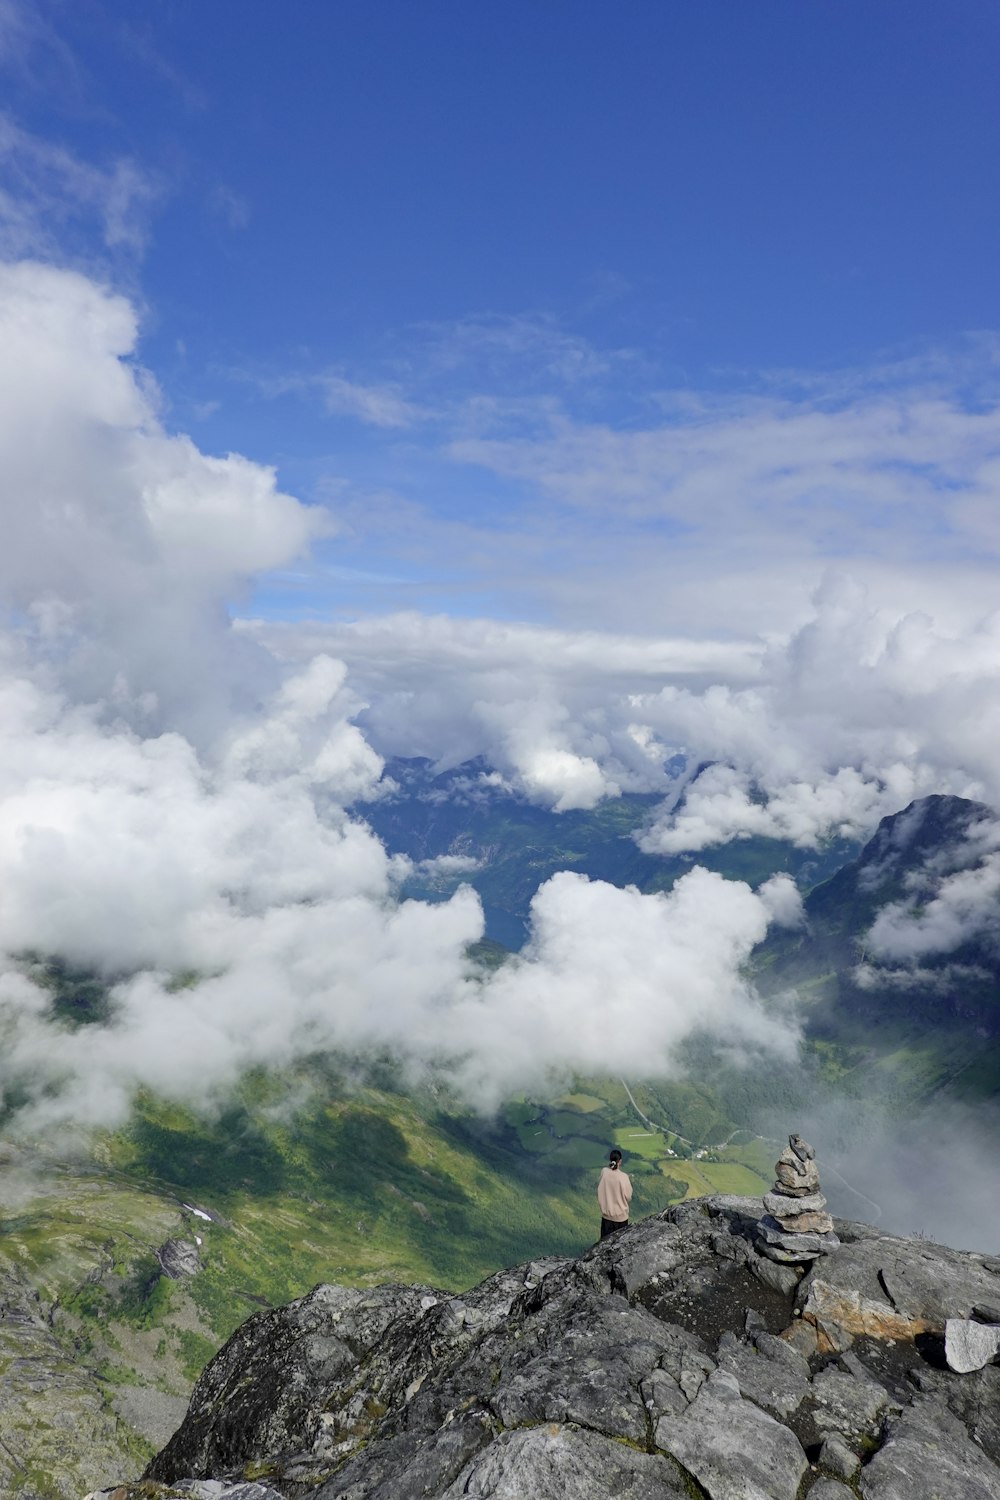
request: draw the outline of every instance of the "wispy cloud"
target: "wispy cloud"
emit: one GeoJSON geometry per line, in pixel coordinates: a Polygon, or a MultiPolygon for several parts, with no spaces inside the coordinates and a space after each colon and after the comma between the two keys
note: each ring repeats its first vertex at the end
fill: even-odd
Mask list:
{"type": "Polygon", "coordinates": [[[418,363],[437,375],[460,370],[489,382],[527,374],[533,387],[540,382],[573,385],[589,382],[605,375],[616,366],[635,357],[633,350],[602,350],[582,336],[567,329],[554,315],[542,313],[499,314],[491,313],[450,321],[415,325],[409,333],[418,363]]]}
{"type": "Polygon", "coordinates": [[[209,194],[208,201],[210,210],[231,230],[242,230],[248,227],[252,216],[249,200],[244,196],[225,184],[217,184],[209,194]]]}
{"type": "Polygon", "coordinates": [[[106,250],[138,257],[145,249],[152,210],[164,191],[162,181],[129,157],[117,157],[104,166],[85,161],[64,147],[21,128],[9,115],[0,115],[0,250],[9,257],[64,254],[75,231],[95,229],[106,250]]]}
{"type": "Polygon", "coordinates": [[[330,415],[355,419],[363,424],[383,429],[406,429],[428,419],[433,413],[406,396],[398,385],[390,382],[370,383],[351,379],[339,369],[328,369],[312,373],[290,372],[275,374],[258,374],[242,370],[228,372],[235,378],[253,385],[268,399],[294,394],[313,399],[318,397],[330,415]]]}
{"type": "Polygon", "coordinates": [[[558,392],[570,390],[579,398],[636,356],[628,350],[601,351],[586,339],[564,328],[555,317],[539,314],[502,315],[489,313],[445,323],[423,323],[401,330],[366,370],[349,371],[341,367],[285,371],[248,376],[266,395],[320,393],[329,412],[378,427],[408,427],[433,419],[445,433],[523,432],[556,418],[563,409],[558,392]]]}
{"type": "Polygon", "coordinates": [[[318,377],[316,382],[328,411],[335,415],[353,416],[366,423],[383,428],[407,428],[424,419],[429,414],[424,409],[401,394],[398,388],[389,384],[367,385],[352,381],[341,375],[330,372],[318,377]]]}
{"type": "Polygon", "coordinates": [[[1000,464],[1000,405],[972,410],[956,400],[919,391],[856,400],[831,410],[814,401],[741,399],[707,405],[686,392],[668,422],[631,431],[560,416],[545,436],[458,439],[449,446],[452,458],[514,480],[562,506],[641,521],[671,521],[692,538],[752,547],[758,552],[790,543],[829,558],[873,550],[917,556],[1000,546],[995,500],[1000,464]]]}
{"type": "Polygon", "coordinates": [[[115,18],[114,42],[122,48],[131,64],[136,64],[168,87],[189,113],[198,114],[207,109],[209,101],[205,91],[187,72],[173,63],[154,39],[154,30],[148,19],[135,12],[129,19],[115,18]]]}
{"type": "Polygon", "coordinates": [[[83,94],[83,73],[78,60],[58,29],[48,18],[41,3],[29,4],[24,0],[0,0],[0,68],[13,75],[30,91],[40,93],[47,89],[54,89],[58,100],[77,104],[83,94]]]}

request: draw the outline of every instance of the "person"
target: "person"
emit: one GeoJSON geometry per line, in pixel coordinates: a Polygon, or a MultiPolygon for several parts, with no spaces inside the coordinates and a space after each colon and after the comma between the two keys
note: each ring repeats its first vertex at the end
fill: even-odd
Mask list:
{"type": "Polygon", "coordinates": [[[602,1169],[597,1191],[597,1196],[602,1215],[600,1235],[601,1239],[627,1225],[629,1221],[629,1205],[632,1195],[632,1186],[628,1176],[621,1168],[622,1152],[615,1148],[610,1151],[609,1164],[602,1169]]]}

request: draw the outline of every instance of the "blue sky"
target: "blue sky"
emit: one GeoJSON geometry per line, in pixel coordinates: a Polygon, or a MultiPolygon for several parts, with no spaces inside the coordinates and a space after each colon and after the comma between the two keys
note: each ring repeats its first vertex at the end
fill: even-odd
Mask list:
{"type": "Polygon", "coordinates": [[[1000,321],[994,265],[1000,206],[995,189],[997,14],[989,4],[642,4],[613,8],[598,4],[340,3],[284,6],[252,0],[244,4],[84,4],[40,7],[60,46],[39,42],[13,80],[9,105],[23,124],[95,161],[128,155],[163,187],[142,282],[161,326],[150,350],[183,338],[198,368],[210,360],[373,359],[410,323],[544,310],[600,341],[641,345],[678,372],[851,362],[913,338],[942,338],[1000,321]]]}
{"type": "MultiPolygon", "coordinates": [[[[704,404],[723,402],[745,422],[755,402],[784,401],[797,415],[929,384],[962,406],[991,404],[996,385],[1000,195],[997,190],[999,13],[987,3],[650,4],[276,3],[6,3],[0,10],[7,124],[29,148],[27,165],[0,153],[20,214],[21,248],[85,267],[128,291],[143,308],[139,356],[160,384],[168,422],[214,453],[234,449],[276,467],[286,489],[329,508],[340,532],[301,567],[258,585],[252,607],[269,615],[361,614],[399,607],[501,617],[626,627],[632,604],[600,577],[626,578],[653,547],[668,561],[701,529],[688,513],[635,514],[620,495],[603,508],[579,504],[595,433],[634,437],[707,420],[704,404]],[[573,476],[553,488],[552,462],[573,476]]],[[[810,560],[919,561],[953,528],[931,508],[921,522],[901,508],[850,536],[857,503],[809,480],[799,501],[813,515],[830,505],[809,546],[810,560]]],[[[869,455],[877,471],[909,462],[896,451],[869,455]]],[[[943,491],[968,479],[947,463],[934,484],[943,491]]],[[[753,532],[767,551],[789,521],[753,532]]],[[[717,630],[754,628],[745,610],[717,630]]],[[[650,629],[677,622],[652,604],[650,629]]]]}

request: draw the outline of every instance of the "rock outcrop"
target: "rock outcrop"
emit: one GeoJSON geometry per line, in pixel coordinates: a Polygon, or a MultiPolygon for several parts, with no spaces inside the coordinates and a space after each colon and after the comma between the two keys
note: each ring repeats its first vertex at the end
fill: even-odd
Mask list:
{"type": "Polygon", "coordinates": [[[780,1263],[803,1264],[830,1253],[839,1246],[832,1217],[826,1212],[827,1201],[821,1190],[814,1148],[793,1133],[775,1168],[776,1178],[772,1191],[763,1199],[765,1213],[759,1222],[756,1241],[757,1248],[766,1258],[780,1263]]]}
{"type": "Polygon", "coordinates": [[[163,1272],[168,1278],[176,1280],[195,1275],[200,1267],[201,1261],[198,1245],[188,1240],[177,1238],[169,1238],[156,1252],[156,1257],[163,1272]]]}
{"type": "Polygon", "coordinates": [[[808,1267],[774,1263],[755,1248],[763,1201],[717,1196],[685,1204],[623,1230],[576,1260],[545,1260],[500,1273],[459,1297],[422,1287],[383,1286],[369,1291],[322,1285],[287,1307],[260,1312],[239,1329],[199,1378],[186,1420],[137,1485],[121,1487],[115,1500],[180,1493],[198,1500],[456,1500],[460,1497],[586,1500],[610,1494],[625,1500],[902,1500],[1000,1500],[1000,1367],[958,1375],[945,1366],[945,1324],[1000,1302],[1000,1262],[838,1221],[839,1249],[808,1267]]]}
{"type": "Polygon", "coordinates": [[[88,1455],[90,1473],[103,1482],[143,1461],[138,1447],[122,1429],[93,1376],[55,1336],[37,1292],[14,1270],[0,1271],[0,1479],[0,1496],[29,1500],[43,1500],[78,1493],[78,1460],[81,1450],[88,1455]]]}

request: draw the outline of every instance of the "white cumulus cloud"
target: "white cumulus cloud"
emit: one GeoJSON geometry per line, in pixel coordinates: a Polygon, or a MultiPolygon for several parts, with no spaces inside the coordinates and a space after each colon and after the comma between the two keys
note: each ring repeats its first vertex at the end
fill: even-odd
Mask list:
{"type": "MultiPolygon", "coordinates": [[[[398,899],[408,869],[346,808],[376,794],[383,759],[362,729],[373,683],[334,650],[318,648],[285,661],[229,622],[226,606],[257,570],[287,565],[325,528],[325,515],[280,492],[273,471],[237,455],[211,456],[165,426],[154,386],[133,360],[139,328],[133,306],[80,274],[24,262],[0,268],[0,588],[5,608],[0,670],[0,1090],[28,1090],[21,1127],[117,1123],[140,1085],[202,1103],[220,1094],[250,1065],[276,1065],[323,1047],[390,1048],[420,1063],[447,1064],[478,1102],[577,1066],[663,1072],[684,1035],[707,1024],[742,1049],[794,1046],[794,1031],[763,1014],[738,971],[769,921],[769,905],[745,887],[695,870],[668,896],[645,896],[565,874],[537,893],[530,948],[507,969],[483,978],[466,955],[484,929],[479,899],[468,886],[436,905],[398,899]],[[56,955],[102,972],[112,986],[110,1016],[71,1032],[55,1020],[31,967],[32,955],[56,955]]],[[[521,657],[512,666],[502,627],[482,627],[470,646],[456,631],[442,650],[431,623],[422,637],[429,659],[465,654],[470,707],[451,716],[502,749],[500,760],[527,790],[559,808],[582,807],[655,776],[650,740],[630,720],[552,699],[550,674],[522,669],[539,658],[537,637],[508,631],[521,657]]],[[[637,642],[611,648],[638,686],[672,653],[681,671],[701,671],[713,652],[637,642]]],[[[412,712],[420,732],[441,732],[418,679],[407,697],[398,676],[383,696],[389,721],[412,712]]],[[[582,685],[589,646],[553,636],[572,680],[582,685]]]]}

